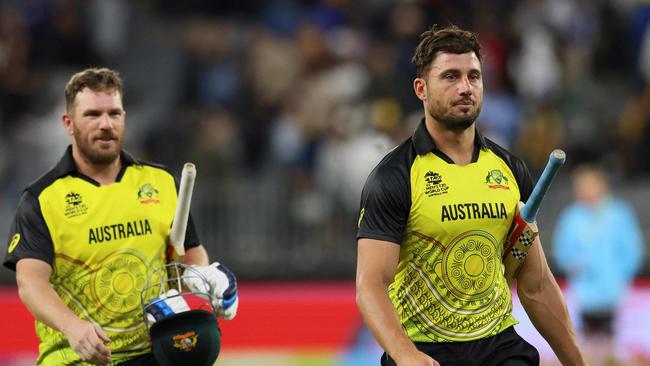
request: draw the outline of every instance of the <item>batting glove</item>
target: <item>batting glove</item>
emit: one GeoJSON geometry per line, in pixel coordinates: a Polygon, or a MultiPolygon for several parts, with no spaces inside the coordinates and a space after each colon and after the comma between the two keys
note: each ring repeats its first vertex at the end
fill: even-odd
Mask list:
{"type": "Polygon", "coordinates": [[[191,266],[193,270],[198,272],[204,279],[190,273],[193,271],[186,271],[183,277],[183,282],[191,291],[207,293],[212,296],[216,314],[220,317],[229,320],[233,319],[236,314],[238,306],[238,299],[237,284],[235,276],[229,269],[217,262],[215,262],[207,266],[191,266]]]}

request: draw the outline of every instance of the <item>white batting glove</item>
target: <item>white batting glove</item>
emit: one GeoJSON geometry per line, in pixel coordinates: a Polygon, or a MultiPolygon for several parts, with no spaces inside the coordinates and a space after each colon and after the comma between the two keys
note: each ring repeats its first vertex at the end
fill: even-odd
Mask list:
{"type": "Polygon", "coordinates": [[[213,298],[213,305],[218,316],[227,320],[233,319],[236,315],[238,304],[238,299],[237,284],[235,276],[229,269],[217,262],[215,262],[207,266],[199,266],[191,265],[192,269],[198,272],[204,277],[205,281],[199,277],[190,273],[193,271],[186,271],[183,275],[182,279],[184,284],[192,291],[210,294],[213,298]]]}

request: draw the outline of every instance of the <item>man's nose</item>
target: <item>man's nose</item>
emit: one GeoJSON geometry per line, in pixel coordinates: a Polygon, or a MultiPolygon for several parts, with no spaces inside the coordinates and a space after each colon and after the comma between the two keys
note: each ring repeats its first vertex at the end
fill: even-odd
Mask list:
{"type": "Polygon", "coordinates": [[[465,96],[467,96],[472,95],[471,84],[468,77],[462,77],[460,81],[459,90],[459,94],[465,96]]]}
{"type": "Polygon", "coordinates": [[[113,129],[114,125],[113,121],[108,114],[104,113],[106,114],[102,114],[100,118],[100,129],[113,129]]]}

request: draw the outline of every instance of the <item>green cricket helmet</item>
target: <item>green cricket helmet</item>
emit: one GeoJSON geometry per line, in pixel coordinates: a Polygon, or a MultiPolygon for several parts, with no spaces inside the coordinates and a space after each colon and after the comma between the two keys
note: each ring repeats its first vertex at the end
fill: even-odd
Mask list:
{"type": "Polygon", "coordinates": [[[213,365],[219,355],[221,343],[221,334],[212,301],[211,293],[209,284],[198,271],[187,265],[172,262],[151,272],[141,293],[141,299],[144,315],[149,331],[153,355],[160,366],[184,365],[203,366],[213,365]],[[204,289],[208,289],[208,293],[192,292],[183,285],[183,277],[197,277],[206,283],[204,289]]]}

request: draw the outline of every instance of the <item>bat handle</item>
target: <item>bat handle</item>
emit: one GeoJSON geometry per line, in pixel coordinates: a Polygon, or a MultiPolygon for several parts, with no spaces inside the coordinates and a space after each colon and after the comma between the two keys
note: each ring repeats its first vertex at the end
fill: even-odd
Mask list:
{"type": "Polygon", "coordinates": [[[520,214],[523,220],[527,222],[534,222],[540,207],[542,200],[559,169],[564,163],[566,159],[566,155],[564,151],[560,149],[556,149],[551,152],[548,161],[543,171],[528,200],[522,209],[520,214]]]}
{"type": "Polygon", "coordinates": [[[176,253],[181,256],[185,254],[183,243],[184,243],[185,236],[189,214],[191,200],[196,173],[196,169],[193,163],[186,163],[184,166],[181,177],[178,195],[178,201],[170,233],[170,239],[171,243],[174,248],[176,253]]]}

